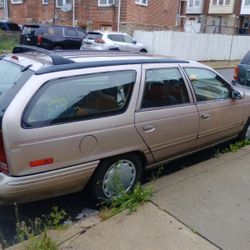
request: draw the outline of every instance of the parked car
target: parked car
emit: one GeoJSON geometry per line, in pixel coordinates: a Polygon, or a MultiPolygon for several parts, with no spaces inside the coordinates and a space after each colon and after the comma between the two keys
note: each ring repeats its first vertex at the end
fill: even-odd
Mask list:
{"type": "Polygon", "coordinates": [[[83,40],[82,43],[81,50],[87,49],[106,50],[114,50],[116,49],[121,51],[132,52],[142,52],[146,53],[147,52],[147,48],[141,43],[139,43],[134,39],[127,34],[126,33],[114,32],[88,32],[86,36],[83,40]]]}
{"type": "Polygon", "coordinates": [[[0,20],[0,30],[7,31],[20,32],[20,28],[18,24],[4,20],[0,20]]]}
{"type": "Polygon", "coordinates": [[[92,196],[97,200],[110,199],[117,195],[117,182],[128,192],[132,189],[136,182],[140,180],[143,171],[165,162],[238,137],[242,139],[249,137],[250,97],[248,92],[235,88],[211,68],[196,62],[158,57],[118,52],[98,52],[94,51],[72,52],[51,52],[35,47],[21,46],[15,48],[13,54],[2,56],[0,62],[0,187],[0,202],[4,203],[32,201],[79,191],[88,183],[92,196]]]}
{"type": "Polygon", "coordinates": [[[82,41],[86,34],[83,30],[79,28],[63,26],[41,25],[23,25],[22,31],[20,39],[20,43],[24,45],[38,46],[39,47],[50,50],[73,49],[80,49],[82,41]]]}
{"type": "Polygon", "coordinates": [[[235,67],[234,72],[234,79],[233,83],[236,84],[241,84],[239,85],[250,87],[250,51],[246,53],[246,54],[241,61],[240,64],[235,67]]]}

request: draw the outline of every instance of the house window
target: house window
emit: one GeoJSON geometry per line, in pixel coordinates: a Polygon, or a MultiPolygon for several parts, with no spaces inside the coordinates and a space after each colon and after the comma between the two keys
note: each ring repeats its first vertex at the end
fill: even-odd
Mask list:
{"type": "Polygon", "coordinates": [[[98,6],[110,6],[115,4],[115,0],[98,0],[98,6]]]}
{"type": "Polygon", "coordinates": [[[22,4],[24,2],[21,0],[11,0],[11,3],[14,4],[22,4]]]}
{"type": "Polygon", "coordinates": [[[148,0],[135,0],[135,3],[141,5],[148,6],[148,0]]]}
{"type": "Polygon", "coordinates": [[[3,8],[4,2],[4,0],[0,0],[0,8],[3,8]]]}
{"type": "Polygon", "coordinates": [[[212,5],[217,5],[224,6],[222,5],[226,6],[224,5],[230,5],[231,1],[229,0],[213,0],[212,5]]]}
{"type": "Polygon", "coordinates": [[[195,0],[195,6],[200,6],[200,0],[195,0]]]}
{"type": "Polygon", "coordinates": [[[57,0],[56,3],[56,7],[60,7],[59,8],[67,4],[71,3],[71,0],[57,0]]]}
{"type": "Polygon", "coordinates": [[[189,7],[193,7],[194,5],[194,0],[189,0],[189,7]]]}
{"type": "Polygon", "coordinates": [[[245,0],[245,6],[250,6],[250,0],[245,0]]]}
{"type": "Polygon", "coordinates": [[[48,0],[42,0],[42,4],[45,5],[49,4],[48,3],[48,0]]]}

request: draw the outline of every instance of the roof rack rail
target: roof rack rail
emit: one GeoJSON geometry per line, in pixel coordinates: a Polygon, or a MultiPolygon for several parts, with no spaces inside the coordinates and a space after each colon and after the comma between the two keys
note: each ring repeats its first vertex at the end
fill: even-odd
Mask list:
{"type": "Polygon", "coordinates": [[[33,52],[37,52],[48,55],[51,58],[53,66],[54,65],[59,65],[75,63],[74,61],[55,54],[54,52],[46,50],[46,49],[41,48],[33,46],[23,45],[19,45],[15,47],[14,46],[12,53],[16,54],[17,53],[33,52]]]}

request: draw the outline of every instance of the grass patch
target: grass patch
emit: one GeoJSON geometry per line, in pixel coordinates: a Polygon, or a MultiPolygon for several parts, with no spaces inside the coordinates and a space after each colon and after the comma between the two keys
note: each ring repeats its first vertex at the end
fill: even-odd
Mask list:
{"type": "Polygon", "coordinates": [[[235,153],[236,152],[240,149],[248,145],[250,145],[250,140],[245,140],[241,141],[237,141],[233,143],[229,144],[229,146],[228,146],[222,150],[220,150],[218,149],[215,154],[216,157],[218,157],[222,154],[231,152],[235,153]]]}
{"type": "Polygon", "coordinates": [[[34,220],[29,219],[27,222],[23,221],[20,221],[18,209],[17,205],[15,204],[16,226],[16,239],[17,243],[19,243],[28,240],[27,244],[25,244],[25,250],[54,250],[58,249],[57,243],[52,240],[47,234],[47,230],[61,230],[67,228],[66,221],[69,221],[69,218],[64,210],[60,210],[56,207],[53,207],[51,213],[48,215],[43,215],[39,218],[35,218],[34,220]]]}
{"type": "Polygon", "coordinates": [[[113,199],[108,207],[106,207],[102,208],[100,212],[100,216],[102,220],[105,220],[125,210],[128,210],[129,215],[130,214],[136,211],[139,205],[140,205],[148,201],[149,201],[152,196],[152,189],[147,187],[146,188],[141,186],[141,184],[137,184],[134,188],[132,192],[128,193],[124,191],[121,192],[117,197],[113,199]]]}
{"type": "Polygon", "coordinates": [[[0,53],[4,53],[12,51],[12,50],[19,42],[19,33],[17,32],[8,32],[0,31],[0,53]]]}

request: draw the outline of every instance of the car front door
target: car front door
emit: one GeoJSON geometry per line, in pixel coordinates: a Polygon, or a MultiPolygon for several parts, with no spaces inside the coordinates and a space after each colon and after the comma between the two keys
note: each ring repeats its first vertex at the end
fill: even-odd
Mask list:
{"type": "Polygon", "coordinates": [[[226,82],[226,81],[213,71],[205,68],[185,67],[185,71],[193,87],[199,113],[200,123],[197,147],[209,145],[228,139],[237,135],[243,129],[243,122],[244,100],[242,99],[237,100],[232,98],[232,86],[226,82]]]}
{"type": "Polygon", "coordinates": [[[191,92],[184,79],[177,65],[165,65],[151,66],[145,65],[143,72],[143,87],[141,90],[139,101],[135,115],[135,124],[137,129],[141,136],[147,144],[157,162],[168,158],[172,158],[178,155],[191,151],[194,147],[197,139],[199,124],[198,111],[192,97],[191,92]]]}

